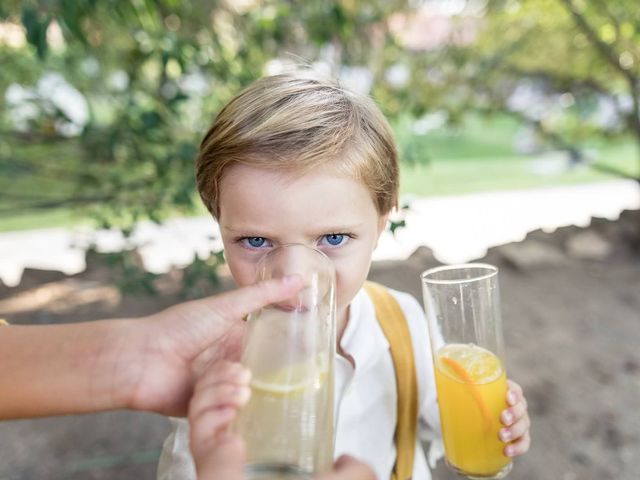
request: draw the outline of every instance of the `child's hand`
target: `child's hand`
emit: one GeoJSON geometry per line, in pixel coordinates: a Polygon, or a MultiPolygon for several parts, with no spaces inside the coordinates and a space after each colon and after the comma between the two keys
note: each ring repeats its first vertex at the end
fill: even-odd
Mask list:
{"type": "Polygon", "coordinates": [[[505,456],[512,457],[522,455],[528,451],[530,444],[530,419],[527,410],[527,403],[520,386],[515,382],[508,380],[507,402],[509,407],[502,412],[501,417],[501,422],[506,426],[499,431],[499,437],[503,442],[508,443],[504,449],[505,456]]]}
{"type": "Polygon", "coordinates": [[[221,362],[209,367],[204,375],[198,379],[189,407],[190,445],[199,478],[207,478],[244,479],[243,471],[245,452],[244,444],[239,437],[228,432],[228,428],[237,413],[238,409],[246,404],[250,396],[249,380],[250,372],[237,363],[221,362]]]}
{"type": "MultiPolygon", "coordinates": [[[[198,480],[222,479],[227,480],[244,480],[245,444],[239,436],[228,431],[229,426],[240,408],[248,402],[250,395],[249,382],[251,373],[239,364],[224,361],[213,365],[197,381],[189,407],[190,447],[195,462],[198,480]]],[[[375,474],[369,466],[350,457],[342,456],[335,464],[332,471],[315,478],[315,480],[374,480],[375,474]]]]}

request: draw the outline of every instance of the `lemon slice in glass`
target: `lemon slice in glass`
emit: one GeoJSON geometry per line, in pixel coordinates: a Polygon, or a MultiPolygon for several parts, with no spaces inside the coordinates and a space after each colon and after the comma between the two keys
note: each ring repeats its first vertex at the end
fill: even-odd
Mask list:
{"type": "Polygon", "coordinates": [[[275,395],[290,395],[299,394],[311,388],[315,389],[319,388],[325,380],[327,375],[327,368],[326,361],[320,361],[321,357],[284,366],[272,373],[254,377],[251,381],[250,385],[254,389],[275,395]]]}

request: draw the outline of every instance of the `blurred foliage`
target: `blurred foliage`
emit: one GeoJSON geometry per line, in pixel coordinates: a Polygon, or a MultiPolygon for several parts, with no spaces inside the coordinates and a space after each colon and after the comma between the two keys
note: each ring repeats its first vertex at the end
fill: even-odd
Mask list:
{"type": "MultiPolygon", "coordinates": [[[[588,138],[634,136],[640,146],[640,11],[635,0],[475,0],[452,2],[445,0],[262,0],[199,0],[184,2],[176,0],[4,0],[0,5],[1,25],[19,28],[28,45],[0,41],[0,73],[0,215],[9,211],[77,207],[103,227],[115,226],[128,233],[139,219],[148,218],[158,222],[170,215],[193,212],[196,204],[193,163],[199,141],[219,108],[249,82],[269,71],[274,60],[306,64],[321,61],[336,75],[363,77],[365,86],[393,121],[408,123],[399,136],[401,156],[407,162],[423,162],[428,156],[411,125],[437,111],[451,128],[462,128],[468,113],[490,115],[507,113],[532,129],[539,138],[581,160],[581,146],[588,138]],[[460,7],[456,12],[441,13],[452,5],[460,7]],[[81,108],[69,108],[79,95],[81,108]]],[[[613,172],[637,178],[639,172],[613,172]]]]}
{"type": "Polygon", "coordinates": [[[218,268],[225,263],[224,255],[222,251],[214,252],[205,259],[195,256],[194,261],[185,269],[183,273],[181,295],[186,299],[199,298],[210,294],[212,287],[220,287],[220,279],[218,275],[218,268]]]}
{"type": "Polygon", "coordinates": [[[263,74],[266,62],[287,51],[296,62],[318,59],[330,44],[342,62],[360,64],[369,59],[369,33],[392,12],[404,8],[403,2],[309,2],[303,1],[279,2],[107,0],[4,1],[0,13],[4,22],[23,26],[29,46],[18,48],[0,43],[0,63],[12,67],[0,69],[0,92],[4,93],[0,111],[0,172],[2,176],[2,211],[78,206],[101,227],[117,227],[128,233],[139,219],[147,218],[159,222],[168,215],[193,211],[196,199],[193,166],[197,145],[218,109],[240,89],[263,74]],[[84,99],[87,120],[79,123],[73,117],[73,110],[51,100],[69,85],[84,99]],[[64,185],[27,192],[20,183],[14,184],[9,178],[19,173],[50,180],[52,171],[64,185]],[[17,92],[22,104],[18,107],[8,101],[10,85],[17,92]],[[33,144],[61,147],[52,149],[53,158],[44,150],[34,155],[33,144]]]}
{"type": "Polygon", "coordinates": [[[152,295],[158,294],[155,282],[159,277],[159,275],[149,272],[144,268],[138,251],[134,248],[128,248],[120,251],[101,254],[101,262],[108,268],[116,281],[118,288],[123,292],[129,294],[138,294],[140,293],[152,295]]]}
{"type": "MultiPolygon", "coordinates": [[[[565,150],[579,162],[582,158],[580,146],[595,137],[619,139],[631,135],[640,149],[640,9],[634,0],[493,0],[488,3],[482,26],[473,44],[453,48],[453,57],[459,58],[461,66],[453,83],[463,99],[464,111],[471,109],[488,113],[506,112],[533,128],[539,136],[557,148],[565,150]]],[[[635,172],[612,170],[614,174],[640,180],[640,161],[635,172]]]]}

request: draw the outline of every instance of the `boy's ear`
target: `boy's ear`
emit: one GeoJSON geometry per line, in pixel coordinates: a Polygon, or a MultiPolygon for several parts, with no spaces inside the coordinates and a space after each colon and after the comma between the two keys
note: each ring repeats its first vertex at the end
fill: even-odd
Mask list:
{"type": "Polygon", "coordinates": [[[380,216],[378,220],[377,233],[376,241],[375,242],[374,249],[377,247],[380,236],[385,229],[386,227],[390,212],[388,213],[380,216]]]}
{"type": "Polygon", "coordinates": [[[380,216],[378,222],[378,237],[379,237],[386,227],[390,213],[391,212],[389,212],[385,214],[380,216]]]}

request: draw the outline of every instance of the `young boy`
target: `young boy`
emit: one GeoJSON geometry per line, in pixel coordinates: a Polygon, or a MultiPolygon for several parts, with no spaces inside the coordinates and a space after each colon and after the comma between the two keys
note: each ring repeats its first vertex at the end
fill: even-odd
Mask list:
{"type": "MultiPolygon", "coordinates": [[[[300,74],[287,74],[263,78],[254,83],[227,104],[218,115],[202,142],[197,163],[197,182],[201,198],[219,224],[227,262],[237,284],[243,286],[254,282],[256,261],[268,250],[281,244],[300,243],[321,249],[333,262],[336,270],[337,292],[337,352],[335,370],[337,405],[336,455],[350,454],[371,465],[380,479],[391,479],[398,452],[394,441],[398,412],[395,370],[389,343],[378,320],[373,302],[363,288],[378,239],[398,198],[398,160],[391,129],[381,112],[370,99],[352,94],[334,83],[306,77],[300,74]]],[[[420,304],[408,294],[390,291],[406,318],[414,354],[419,418],[438,435],[439,419],[427,324],[420,304]]],[[[174,420],[174,430],[165,443],[157,475],[160,480],[196,479],[188,448],[187,421],[174,420]]],[[[529,447],[528,416],[520,388],[512,382],[507,400],[510,406],[503,414],[502,440],[512,442],[504,447],[508,456],[522,455],[529,447]]],[[[414,443],[413,480],[430,479],[429,469],[418,439],[414,443]]]]}

